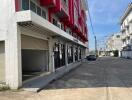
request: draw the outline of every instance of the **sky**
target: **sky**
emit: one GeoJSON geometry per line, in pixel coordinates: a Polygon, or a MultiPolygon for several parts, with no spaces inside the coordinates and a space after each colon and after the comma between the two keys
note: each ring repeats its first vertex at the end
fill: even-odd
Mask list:
{"type": "MultiPolygon", "coordinates": [[[[119,24],[121,16],[122,16],[127,7],[130,2],[132,2],[132,0],[88,0],[88,3],[91,17],[94,29],[94,31],[97,37],[97,41],[99,46],[101,46],[105,43],[104,42],[108,36],[112,35],[114,33],[120,32],[120,24],[119,24]]],[[[88,23],[89,39],[89,46],[90,50],[93,50],[95,46],[94,38],[90,24],[89,17],[87,23],[88,23]]]]}

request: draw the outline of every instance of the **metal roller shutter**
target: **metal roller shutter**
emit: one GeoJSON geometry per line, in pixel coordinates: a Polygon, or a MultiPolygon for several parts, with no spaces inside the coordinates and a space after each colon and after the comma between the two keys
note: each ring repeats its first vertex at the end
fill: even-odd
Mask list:
{"type": "Polygon", "coordinates": [[[29,36],[23,35],[21,35],[21,45],[22,49],[27,49],[40,50],[48,50],[48,41],[47,41],[40,39],[34,38],[29,36]]]}
{"type": "Polygon", "coordinates": [[[2,41],[1,43],[0,41],[0,83],[5,81],[5,48],[4,44],[6,44],[2,41]]]}

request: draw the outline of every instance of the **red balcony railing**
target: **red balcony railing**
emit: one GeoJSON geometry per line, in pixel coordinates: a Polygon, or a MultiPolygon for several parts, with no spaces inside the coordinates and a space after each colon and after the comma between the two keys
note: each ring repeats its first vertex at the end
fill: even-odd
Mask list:
{"type": "MultiPolygon", "coordinates": [[[[68,12],[69,17],[64,17],[64,18],[61,18],[61,22],[65,23],[66,26],[70,27],[72,29],[74,25],[73,25],[74,24],[74,18],[73,17],[74,17],[74,7],[73,7],[73,0],[68,0],[68,4],[66,5],[66,8],[64,8],[66,12],[68,12]],[[67,8],[68,7],[68,9],[67,8]]],[[[64,1],[63,2],[64,2],[64,1]]],[[[64,5],[64,4],[63,4],[64,5]]],[[[64,6],[63,7],[64,7],[64,6]]]]}
{"type": "Polygon", "coordinates": [[[20,0],[15,0],[15,10],[18,11],[20,10],[20,0]]]}
{"type": "Polygon", "coordinates": [[[81,15],[85,21],[86,20],[87,20],[86,16],[86,12],[83,10],[81,10],[81,15]]]}
{"type": "Polygon", "coordinates": [[[66,15],[67,17],[69,14],[69,10],[68,12],[69,8],[68,3],[70,1],[65,2],[64,0],[61,0],[62,10],[66,15]]]}
{"type": "Polygon", "coordinates": [[[43,6],[48,6],[52,7],[56,5],[56,0],[40,0],[40,5],[43,6]]]}
{"type": "Polygon", "coordinates": [[[56,0],[56,5],[53,7],[51,7],[49,8],[50,12],[56,14],[58,18],[61,18],[59,19],[69,17],[69,13],[68,9],[69,11],[68,2],[70,1],[65,2],[64,0],[56,0]]]}

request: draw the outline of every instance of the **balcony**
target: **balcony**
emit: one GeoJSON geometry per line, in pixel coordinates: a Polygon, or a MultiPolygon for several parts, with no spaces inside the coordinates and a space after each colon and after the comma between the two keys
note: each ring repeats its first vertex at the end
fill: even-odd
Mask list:
{"type": "Polygon", "coordinates": [[[77,26],[79,27],[75,26],[72,28],[72,30],[75,34],[76,32],[76,35],[80,37],[84,42],[88,41],[87,37],[86,33],[87,35],[87,28],[86,26],[83,31],[83,28],[80,26],[81,27],[77,26]]]}
{"type": "Polygon", "coordinates": [[[84,42],[87,42],[88,41],[87,36],[86,34],[82,34],[82,38],[84,42]]]}
{"type": "MultiPolygon", "coordinates": [[[[64,38],[68,40],[69,41],[75,42],[74,39],[74,37],[62,30],[51,23],[37,14],[30,10],[26,10],[24,11],[20,11],[16,13],[17,21],[18,25],[19,25],[24,28],[27,29],[34,30],[38,32],[39,33],[46,35],[54,36],[64,38]]],[[[78,44],[83,46],[86,47],[86,46],[83,42],[79,41],[78,40],[78,44]]]]}
{"type": "Polygon", "coordinates": [[[127,28],[129,27],[129,22],[127,21],[124,22],[124,27],[127,28]]]}
{"type": "Polygon", "coordinates": [[[41,7],[39,3],[32,0],[15,0],[18,1],[14,3],[16,3],[17,11],[16,9],[17,12],[21,11],[25,11],[30,10],[38,15],[43,18],[48,20],[48,16],[49,18],[48,14],[42,6],[41,7]],[[18,9],[18,5],[19,3],[19,7],[18,9]],[[21,3],[21,4],[20,5],[20,3],[21,3]]]}
{"type": "Polygon", "coordinates": [[[75,34],[76,32],[78,36],[85,42],[87,41],[87,38],[86,33],[81,32],[81,30],[79,29],[75,29],[75,34]]]}
{"type": "Polygon", "coordinates": [[[129,22],[130,23],[132,23],[132,17],[129,22]]]}
{"type": "Polygon", "coordinates": [[[68,6],[68,2],[66,2],[63,0],[61,0],[62,10],[63,11],[64,11],[66,15],[69,15],[69,12],[68,9],[69,11],[68,6]]]}
{"type": "Polygon", "coordinates": [[[69,17],[69,11],[68,2],[70,1],[65,2],[67,1],[61,0],[57,0],[57,3],[56,8],[50,8],[54,10],[53,11],[56,15],[58,17],[61,19],[64,19],[69,17]],[[55,9],[56,9],[56,10],[55,11],[55,9]]]}
{"type": "Polygon", "coordinates": [[[126,28],[122,27],[121,26],[121,31],[122,33],[126,31],[126,28]]]}
{"type": "Polygon", "coordinates": [[[125,51],[132,51],[132,46],[128,44],[127,46],[127,44],[122,46],[124,52],[125,51]]]}
{"type": "Polygon", "coordinates": [[[84,19],[85,19],[84,16],[83,17],[79,17],[79,21],[78,19],[79,23],[79,30],[81,31],[80,34],[83,40],[86,41],[87,41],[87,30],[86,23],[84,19]]]}
{"type": "Polygon", "coordinates": [[[43,6],[52,7],[56,6],[56,0],[40,0],[40,5],[43,6]]]}
{"type": "Polygon", "coordinates": [[[123,40],[126,39],[127,36],[124,32],[121,36],[122,41],[123,40]]]}
{"type": "MultiPolygon", "coordinates": [[[[16,8],[20,10],[17,10],[17,12],[22,11],[30,10],[37,14],[38,15],[45,19],[47,19],[47,13],[44,8],[43,10],[43,7],[42,7],[36,2],[32,0],[18,0],[19,2],[19,8],[16,8]],[[20,5],[20,3],[21,3],[21,4],[20,5]]],[[[16,5],[17,5],[17,4],[16,3],[16,5]]]]}
{"type": "Polygon", "coordinates": [[[85,21],[86,20],[87,20],[86,14],[84,10],[81,10],[81,15],[85,21]]]}
{"type": "MultiPolygon", "coordinates": [[[[55,26],[47,20],[48,18],[47,12],[44,11],[46,10],[37,3],[37,2],[30,0],[20,0],[22,4],[20,4],[20,7],[16,14],[17,14],[17,21],[19,24],[19,25],[30,28],[39,30],[40,31],[44,30],[45,29],[47,30],[48,34],[52,35],[51,36],[56,34],[57,35],[61,35],[59,36],[66,37],[67,39],[70,38],[71,38],[72,41],[72,36],[70,35],[67,36],[66,34],[68,34],[59,28],[55,26]],[[57,32],[55,31],[58,30],[57,32]]],[[[82,44],[82,42],[80,41],[78,42],[82,44]]]]}

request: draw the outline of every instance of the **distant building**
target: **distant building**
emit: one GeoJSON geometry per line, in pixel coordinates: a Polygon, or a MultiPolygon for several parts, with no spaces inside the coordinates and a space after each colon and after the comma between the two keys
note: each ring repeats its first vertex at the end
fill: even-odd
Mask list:
{"type": "Polygon", "coordinates": [[[116,54],[114,53],[118,51],[118,56],[120,56],[120,52],[122,48],[122,42],[121,37],[121,33],[115,33],[107,39],[106,45],[106,49],[107,55],[113,56],[116,54]]]}
{"type": "Polygon", "coordinates": [[[121,18],[120,22],[121,26],[122,40],[122,44],[123,42],[122,47],[122,57],[128,58],[132,58],[132,4],[131,2],[125,11],[122,17],[121,18]]]}
{"type": "Polygon", "coordinates": [[[98,53],[98,55],[99,57],[106,56],[106,52],[105,48],[99,48],[98,53]]]}

